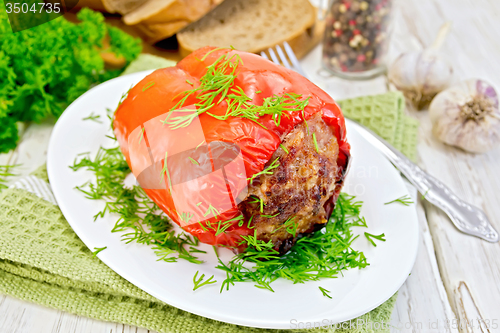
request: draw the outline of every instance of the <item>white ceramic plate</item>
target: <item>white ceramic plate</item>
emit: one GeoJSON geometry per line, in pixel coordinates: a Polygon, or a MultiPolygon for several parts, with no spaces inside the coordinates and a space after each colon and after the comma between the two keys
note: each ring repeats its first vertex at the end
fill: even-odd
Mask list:
{"type": "MultiPolygon", "coordinates": [[[[210,246],[205,246],[208,253],[199,257],[207,262],[200,265],[185,262],[169,263],[158,261],[153,251],[147,245],[127,244],[120,240],[120,233],[110,233],[117,216],[108,216],[93,223],[93,216],[103,208],[103,202],[89,200],[73,187],[92,179],[92,173],[84,171],[73,172],[70,168],[77,154],[88,151],[95,154],[100,146],[111,147],[115,143],[104,136],[110,132],[107,120],[101,124],[91,121],[81,121],[93,112],[106,119],[106,108],[114,109],[123,93],[149,73],[148,71],[113,79],[90,90],[68,107],[55,126],[49,145],[48,156],[48,173],[55,196],[63,213],[72,227],[84,243],[91,249],[107,246],[106,250],[99,253],[99,258],[117,273],[146,292],[171,305],[198,315],[230,323],[253,327],[282,329],[295,328],[308,322],[336,323],[357,317],[375,308],[393,295],[408,277],[416,257],[418,242],[418,223],[414,205],[406,206],[399,204],[383,205],[387,202],[409,194],[397,170],[354,130],[348,128],[348,137],[352,147],[352,165],[344,190],[364,202],[362,211],[370,228],[355,228],[355,232],[362,234],[366,231],[375,234],[385,233],[387,242],[378,242],[377,248],[370,245],[365,237],[359,237],[353,244],[353,248],[364,252],[370,264],[366,269],[352,269],[345,272],[343,277],[293,285],[290,281],[280,280],[273,283],[274,293],[254,287],[252,283],[241,283],[219,294],[220,285],[226,274],[216,268],[216,258],[210,246]],[[193,276],[198,269],[207,276],[215,275],[219,283],[203,287],[193,292],[193,276]],[[322,296],[318,286],[328,289],[333,299],[322,296]]],[[[219,250],[224,261],[233,256],[229,250],[219,250]]]]}

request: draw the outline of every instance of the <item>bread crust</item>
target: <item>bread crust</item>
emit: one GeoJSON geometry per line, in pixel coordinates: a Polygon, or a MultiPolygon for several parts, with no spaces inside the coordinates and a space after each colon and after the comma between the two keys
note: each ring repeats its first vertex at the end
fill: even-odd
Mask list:
{"type": "MultiPolygon", "coordinates": [[[[324,21],[316,22],[316,15],[317,9],[307,0],[303,0],[304,8],[300,15],[308,17],[308,20],[287,35],[283,35],[269,42],[256,41],[249,43],[251,46],[247,48],[243,48],[234,42],[233,46],[240,50],[255,53],[259,53],[268,49],[268,48],[288,42],[291,46],[295,53],[299,58],[303,57],[310,49],[319,42],[322,37],[324,29],[324,21]]],[[[199,21],[194,23],[182,30],[176,35],[179,43],[179,50],[182,57],[186,56],[195,50],[206,45],[200,45],[191,39],[191,36],[198,33],[205,26],[210,24],[209,20],[224,20],[231,8],[229,3],[220,6],[199,21]]],[[[228,47],[232,45],[218,45],[215,41],[216,38],[207,38],[207,45],[221,47],[228,47]]],[[[255,24],[256,26],[265,24],[262,18],[255,18],[255,24]]],[[[234,0],[233,7],[237,1],[245,1],[243,0],[234,0]]],[[[284,7],[288,0],[283,0],[284,7]]]]}

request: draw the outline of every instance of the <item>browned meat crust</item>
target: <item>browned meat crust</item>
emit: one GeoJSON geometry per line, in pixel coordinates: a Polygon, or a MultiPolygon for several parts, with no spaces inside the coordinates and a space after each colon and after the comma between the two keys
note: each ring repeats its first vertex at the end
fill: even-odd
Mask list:
{"type": "Polygon", "coordinates": [[[327,223],[327,213],[324,208],[325,202],[333,196],[338,195],[341,185],[337,163],[339,151],[337,140],[332,130],[322,119],[319,112],[309,120],[298,125],[287,135],[282,140],[282,147],[278,148],[268,163],[269,165],[278,158],[279,165],[271,175],[262,175],[254,180],[248,189],[248,198],[239,205],[247,220],[253,216],[252,224],[256,229],[258,239],[266,241],[271,240],[277,250],[282,254],[286,253],[293,245],[299,235],[312,232],[319,229],[327,223]],[[313,133],[315,133],[318,151],[314,142],[313,133]],[[262,209],[259,201],[263,202],[262,209]]]}

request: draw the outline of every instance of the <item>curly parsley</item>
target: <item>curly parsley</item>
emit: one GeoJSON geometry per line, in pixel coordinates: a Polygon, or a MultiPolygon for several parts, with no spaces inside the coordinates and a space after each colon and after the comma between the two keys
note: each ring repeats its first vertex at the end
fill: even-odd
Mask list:
{"type": "Polygon", "coordinates": [[[111,52],[129,62],[141,52],[141,42],[117,28],[106,25],[102,14],[85,8],[78,13],[79,24],[74,24],[61,17],[36,27],[12,34],[3,5],[0,9],[0,75],[2,83],[0,89],[0,153],[8,151],[16,147],[18,140],[17,121],[30,121],[39,122],[50,117],[58,118],[69,104],[94,85],[119,75],[122,70],[106,70],[104,61],[100,55],[102,51],[111,52]],[[110,47],[103,51],[104,41],[108,36],[110,47]]]}

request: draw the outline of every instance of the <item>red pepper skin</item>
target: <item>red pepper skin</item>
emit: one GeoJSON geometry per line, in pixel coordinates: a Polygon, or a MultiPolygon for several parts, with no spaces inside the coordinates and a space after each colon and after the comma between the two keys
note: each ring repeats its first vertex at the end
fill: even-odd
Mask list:
{"type": "MultiPolygon", "coordinates": [[[[135,154],[132,162],[130,147],[131,134],[152,119],[169,112],[182,97],[183,92],[199,86],[200,79],[207,71],[206,67],[213,63],[222,55],[227,54],[231,55],[238,54],[242,61],[238,68],[234,85],[242,88],[254,105],[262,105],[263,98],[290,93],[302,95],[302,99],[309,97],[308,103],[303,112],[284,112],[278,127],[270,115],[259,118],[260,125],[246,118],[232,117],[226,120],[219,120],[205,113],[199,116],[199,122],[207,143],[219,141],[237,144],[241,152],[247,178],[262,171],[281,142],[281,138],[289,132],[298,124],[308,119],[317,112],[321,112],[324,120],[333,130],[339,144],[340,150],[338,164],[344,171],[350,154],[350,147],[346,139],[345,120],[339,107],[329,95],[301,75],[253,54],[227,49],[215,49],[211,47],[205,47],[194,52],[179,62],[177,66],[156,70],[132,88],[115,113],[114,122],[114,131],[126,160],[133,170],[133,163],[147,163],[148,157],[135,154]]],[[[226,221],[241,215],[236,205],[216,217],[209,218],[199,223],[183,225],[176,209],[168,185],[163,188],[144,188],[147,194],[169,217],[202,242],[214,245],[237,247],[242,235],[253,234],[253,230],[249,229],[246,223],[239,227],[237,220],[224,232],[216,236],[216,230],[204,228],[208,223],[215,224],[219,221],[226,221]]],[[[159,161],[165,158],[165,150],[151,149],[152,133],[146,130],[144,134],[144,145],[148,146],[155,161],[159,161]]],[[[209,110],[212,114],[224,115],[228,105],[223,102],[209,110]]],[[[189,163],[175,166],[182,172],[189,173],[194,166],[189,163]]],[[[190,197],[186,201],[197,202],[214,200],[212,191],[212,198],[190,197]]],[[[192,94],[183,105],[192,105],[197,102],[196,94],[192,94]]],[[[167,138],[156,137],[163,140],[164,146],[169,144],[167,138]]]]}

